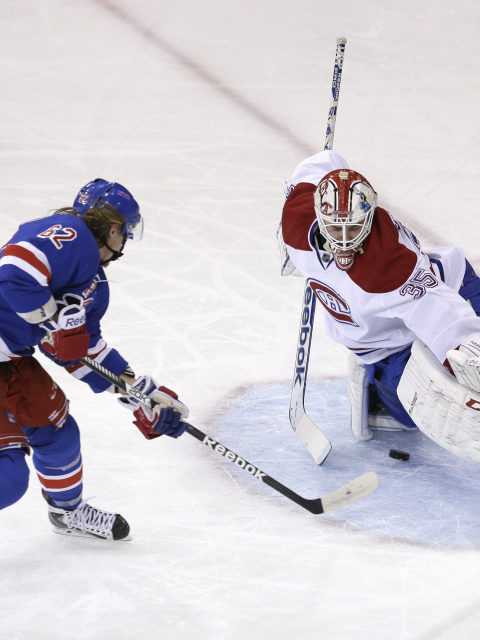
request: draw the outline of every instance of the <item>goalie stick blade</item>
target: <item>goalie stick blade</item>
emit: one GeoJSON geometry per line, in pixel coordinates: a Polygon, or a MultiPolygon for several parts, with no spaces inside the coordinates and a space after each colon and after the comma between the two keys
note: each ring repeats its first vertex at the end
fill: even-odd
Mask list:
{"type": "Polygon", "coordinates": [[[330,441],[313,421],[309,417],[305,412],[295,430],[300,439],[306,446],[308,450],[317,464],[321,465],[327,457],[332,449],[332,445],[330,441]]]}

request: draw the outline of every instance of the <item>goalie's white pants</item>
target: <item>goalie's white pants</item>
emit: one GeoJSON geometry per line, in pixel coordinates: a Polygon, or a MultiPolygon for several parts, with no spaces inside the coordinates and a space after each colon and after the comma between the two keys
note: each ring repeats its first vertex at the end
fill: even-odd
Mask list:
{"type": "Polygon", "coordinates": [[[472,391],[458,382],[438,361],[429,349],[418,339],[413,345],[411,355],[406,366],[397,390],[398,396],[404,407],[420,430],[443,448],[459,456],[480,464],[480,393],[472,391]]]}

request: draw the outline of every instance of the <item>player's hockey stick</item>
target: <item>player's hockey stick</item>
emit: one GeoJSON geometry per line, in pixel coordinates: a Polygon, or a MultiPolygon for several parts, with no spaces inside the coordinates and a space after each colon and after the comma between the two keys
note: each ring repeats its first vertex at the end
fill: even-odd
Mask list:
{"type": "MultiPolygon", "coordinates": [[[[371,493],[378,487],[379,481],[376,472],[368,472],[336,490],[320,498],[314,499],[306,499],[293,491],[226,447],[204,433],[189,423],[185,431],[194,437],[244,470],[255,478],[260,480],[305,509],[314,514],[321,514],[351,503],[371,493]]],[[[80,360],[86,366],[149,408],[153,408],[155,404],[149,396],[136,389],[119,377],[92,359],[86,357],[80,360]]]]}
{"type": "MultiPolygon", "coordinates": [[[[305,285],[296,355],[294,378],[289,410],[290,424],[307,448],[317,464],[322,464],[328,455],[332,447],[330,441],[315,423],[310,419],[305,409],[305,393],[315,311],[315,297],[308,282],[305,285]]],[[[338,37],[332,85],[332,93],[328,118],[324,150],[332,150],[333,142],[340,86],[346,42],[346,38],[338,37]]]]}

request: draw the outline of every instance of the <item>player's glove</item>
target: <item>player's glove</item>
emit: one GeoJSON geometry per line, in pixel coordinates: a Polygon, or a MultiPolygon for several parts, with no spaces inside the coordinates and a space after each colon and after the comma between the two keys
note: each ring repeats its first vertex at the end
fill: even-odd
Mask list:
{"type": "Polygon", "coordinates": [[[47,331],[46,337],[41,341],[41,346],[44,351],[55,359],[62,361],[77,361],[88,354],[90,335],[86,331],[86,314],[83,305],[83,298],[75,294],[65,294],[61,300],[57,300],[57,314],[56,319],[51,319],[39,325],[47,331]]]}
{"type": "Polygon", "coordinates": [[[150,397],[157,404],[152,411],[130,395],[124,395],[117,401],[133,412],[135,417],[134,423],[148,440],[164,434],[177,439],[189,426],[181,420],[188,417],[188,409],[183,403],[179,401],[176,393],[163,386],[158,387],[157,383],[149,376],[140,376],[132,386],[150,397]]]}

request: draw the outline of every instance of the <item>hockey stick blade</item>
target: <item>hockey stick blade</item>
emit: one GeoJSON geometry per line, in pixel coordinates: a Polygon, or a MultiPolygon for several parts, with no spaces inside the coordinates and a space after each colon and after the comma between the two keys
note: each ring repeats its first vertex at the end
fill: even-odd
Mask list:
{"type": "Polygon", "coordinates": [[[379,485],[379,476],[374,472],[369,472],[357,478],[336,490],[326,495],[321,499],[323,512],[328,512],[351,503],[359,499],[368,495],[377,489],[379,485]]]}
{"type": "MultiPolygon", "coordinates": [[[[293,491],[229,449],[187,422],[186,432],[193,436],[211,449],[215,451],[255,478],[260,480],[297,504],[312,513],[317,515],[341,507],[367,495],[378,487],[378,476],[374,472],[370,472],[354,480],[322,498],[312,499],[306,499],[293,491]]],[[[153,408],[155,404],[150,397],[134,388],[124,380],[91,358],[85,357],[80,362],[149,408],[153,408]]]]}
{"type": "Polygon", "coordinates": [[[366,496],[376,490],[379,484],[378,476],[374,471],[370,471],[321,498],[307,499],[300,495],[243,458],[190,424],[187,429],[187,433],[235,464],[255,478],[263,482],[308,511],[316,515],[337,509],[366,496]]]}
{"type": "Polygon", "coordinates": [[[329,440],[316,424],[311,420],[308,414],[304,413],[295,430],[300,439],[305,445],[315,461],[319,465],[321,465],[329,454],[332,448],[332,444],[329,440]]]}

